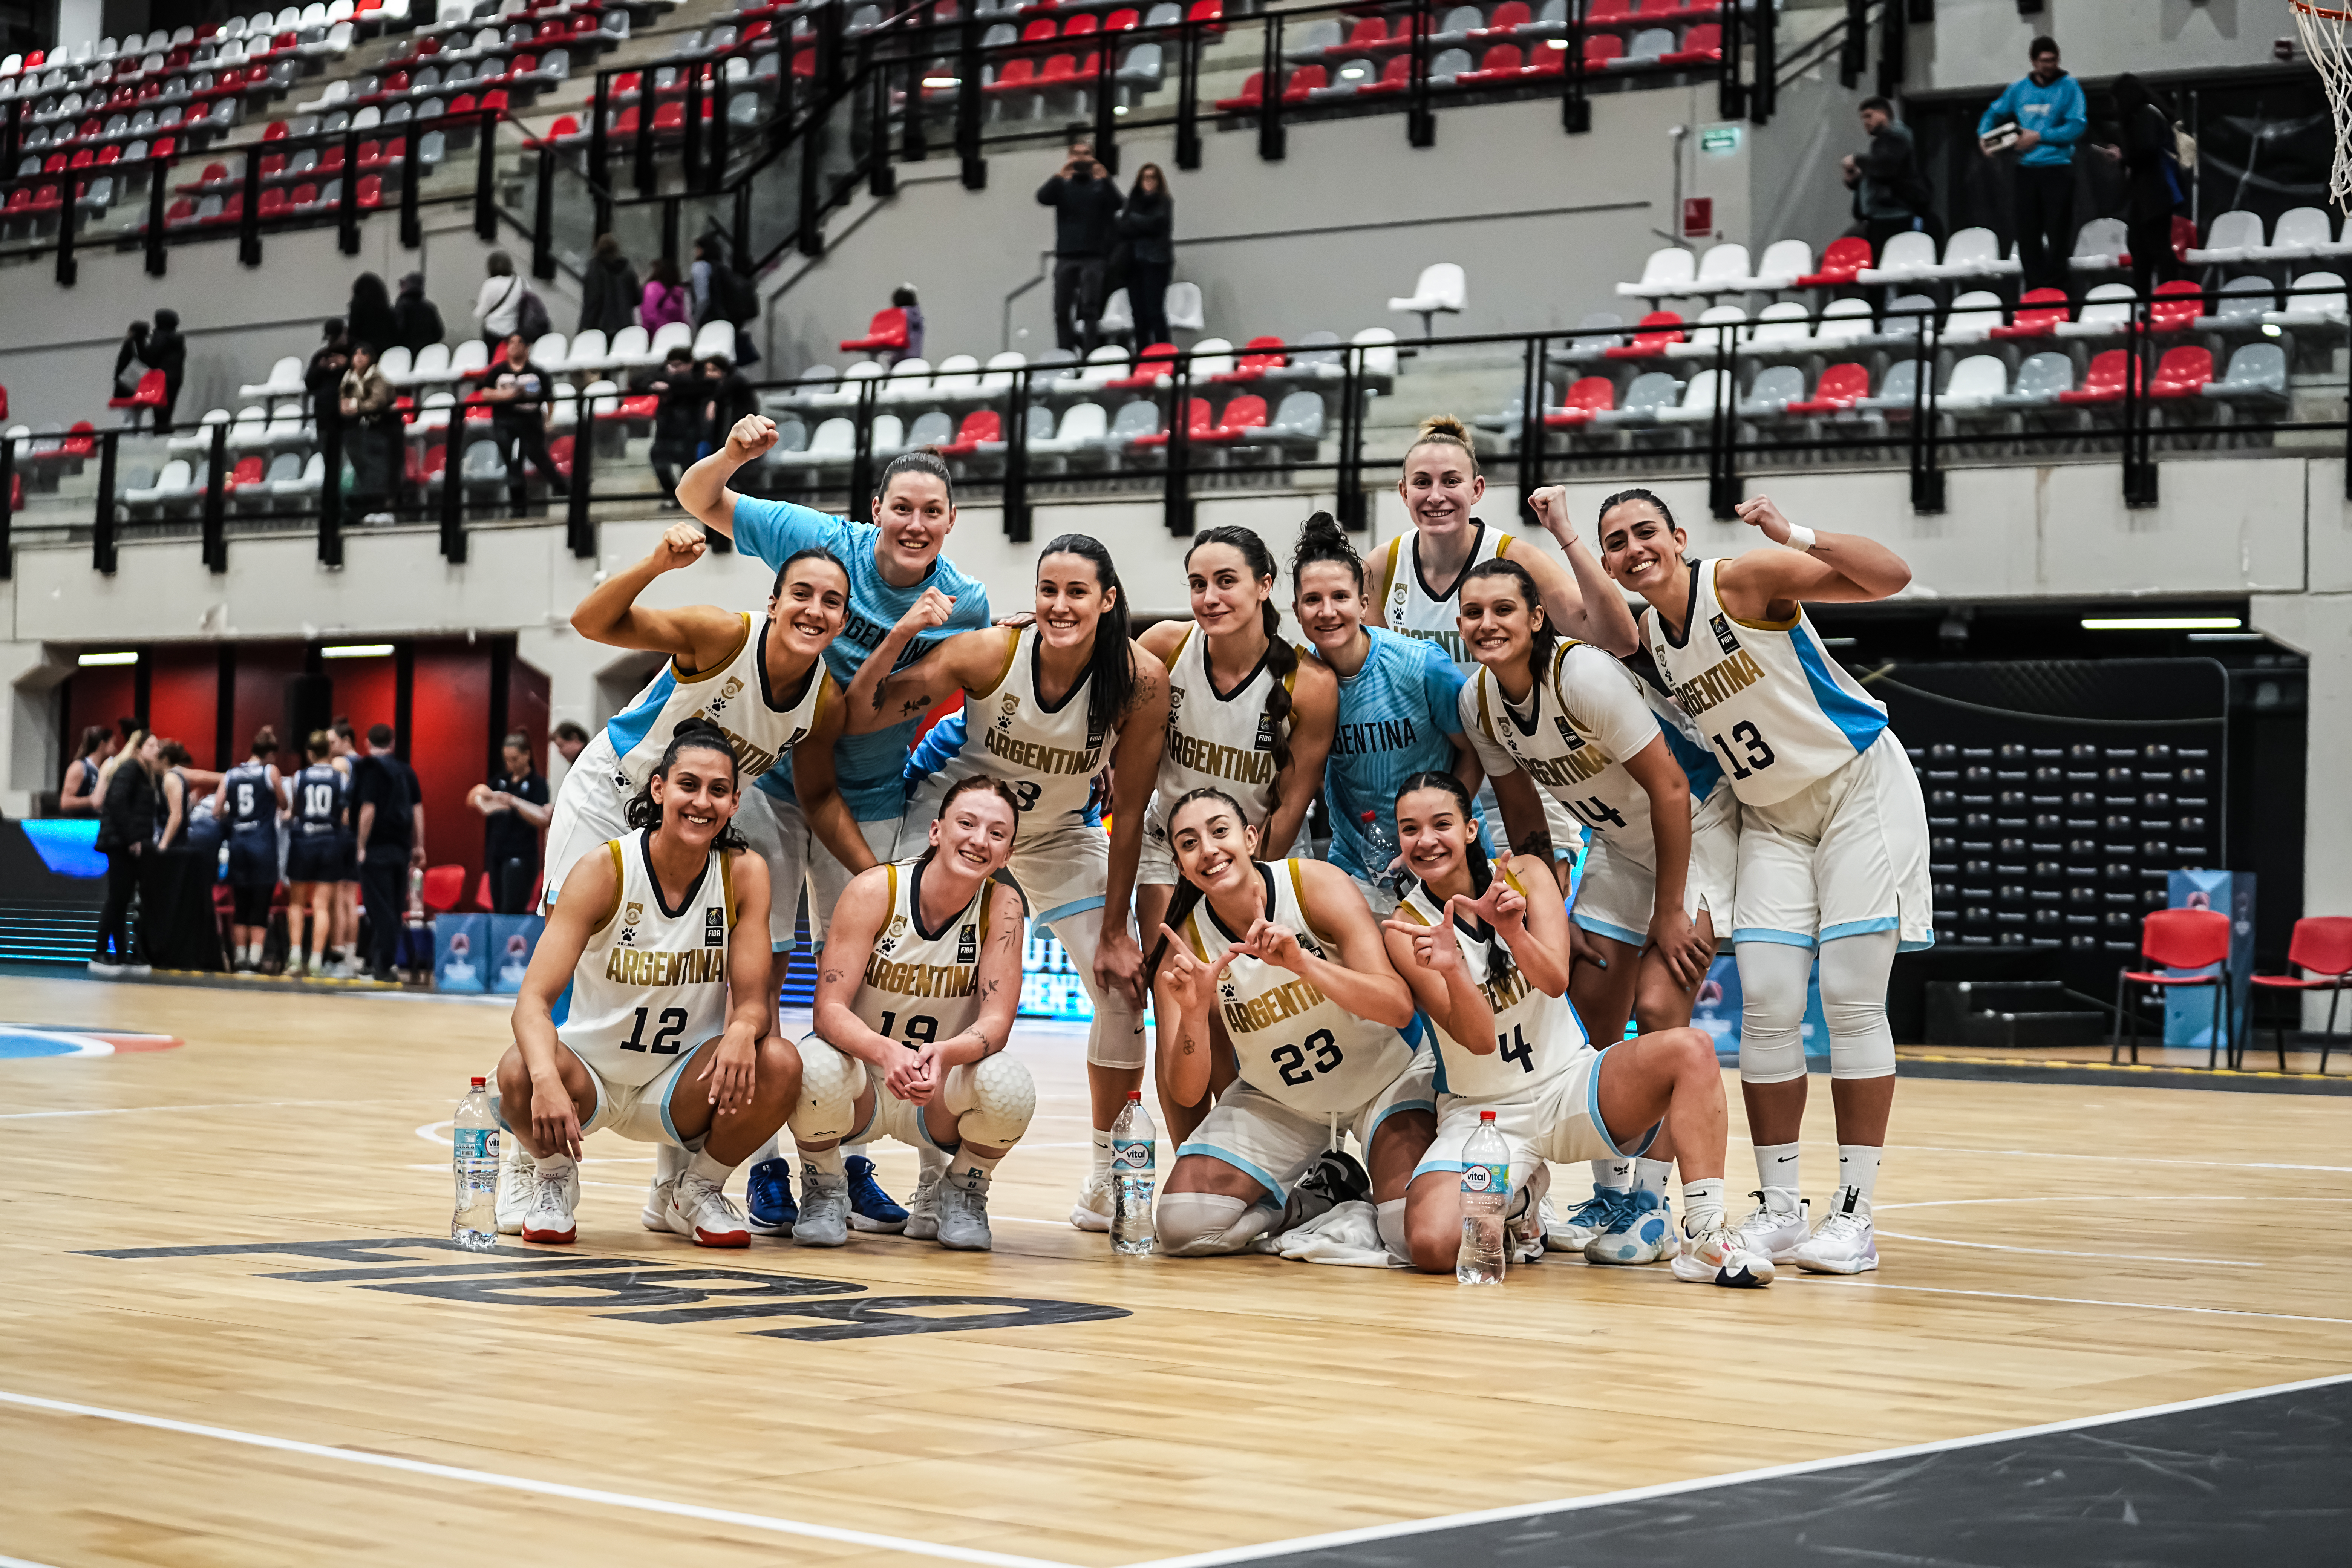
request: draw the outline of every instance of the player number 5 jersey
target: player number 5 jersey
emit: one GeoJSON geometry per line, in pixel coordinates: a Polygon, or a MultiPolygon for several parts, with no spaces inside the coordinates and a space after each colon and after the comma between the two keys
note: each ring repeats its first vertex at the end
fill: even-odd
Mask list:
{"type": "MultiPolygon", "coordinates": [[[[1568,1073],[1591,1047],[1569,998],[1550,996],[1534,986],[1516,963],[1497,979],[1486,980],[1490,946],[1501,940],[1489,930],[1475,933],[1454,922],[1453,931],[1472,978],[1479,980],[1496,1021],[1496,1048],[1490,1054],[1473,1053],[1439,1026],[1434,1030],[1438,1053],[1436,1086],[1441,1093],[1476,1100],[1514,1099],[1528,1095],[1568,1073]]],[[[1441,902],[1418,885],[1399,906],[1399,916],[1428,926],[1439,923],[1441,902]]],[[[1515,889],[1525,890],[1507,869],[1503,873],[1515,889]]]]}
{"type": "MultiPolygon", "coordinates": [[[[1396,1029],[1349,1014],[1309,982],[1287,970],[1244,953],[1233,961],[1220,978],[1216,1010],[1234,1045],[1241,1079],[1289,1109],[1310,1116],[1353,1111],[1379,1095],[1410,1062],[1413,1047],[1396,1029]]],[[[1255,866],[1267,891],[1266,920],[1296,930],[1302,949],[1337,963],[1307,921],[1297,859],[1255,866]]],[[[1182,934],[1203,963],[1242,940],[1242,934],[1226,930],[1204,900],[1188,917],[1182,934]]]]}
{"type": "Polygon", "coordinates": [[[730,852],[714,851],[678,907],[667,905],[647,858],[651,828],[604,844],[617,872],[618,893],[588,939],[573,977],[553,1012],[559,1038],[600,1076],[624,1085],[642,1085],[667,1068],[680,1054],[725,1031],[728,1011],[728,950],[735,918],[730,852]]]}
{"type": "Polygon", "coordinates": [[[1670,689],[1716,753],[1738,800],[1756,806],[1772,805],[1835,773],[1869,748],[1887,727],[1886,711],[1825,649],[1801,605],[1797,616],[1781,622],[1736,621],[1723,606],[1715,582],[1722,559],[1711,557],[1693,564],[1691,605],[1680,643],[1669,637],[1654,606],[1643,611],[1642,632],[1670,689]]]}
{"type": "Polygon", "coordinates": [[[929,867],[919,863],[885,863],[889,880],[890,911],[884,929],[876,939],[851,1010],[869,1027],[888,1037],[911,1044],[950,1040],[969,1028],[980,1011],[977,970],[988,936],[988,906],[994,879],[984,880],[971,902],[936,931],[925,931],[919,914],[921,879],[929,867]]]}

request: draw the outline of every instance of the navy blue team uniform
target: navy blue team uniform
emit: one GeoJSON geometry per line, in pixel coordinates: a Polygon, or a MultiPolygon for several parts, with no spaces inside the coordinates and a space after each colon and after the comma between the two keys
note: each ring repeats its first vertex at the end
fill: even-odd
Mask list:
{"type": "Polygon", "coordinates": [[[235,898],[234,923],[257,927],[268,924],[269,903],[279,877],[278,824],[279,803],[269,780],[269,764],[249,760],[227,770],[222,786],[229,849],[227,878],[235,898]]]}
{"type": "Polygon", "coordinates": [[[303,769],[291,779],[292,834],[288,860],[288,879],[295,883],[337,881],[343,878],[348,848],[345,817],[347,789],[343,774],[328,763],[313,763],[303,769]]]}

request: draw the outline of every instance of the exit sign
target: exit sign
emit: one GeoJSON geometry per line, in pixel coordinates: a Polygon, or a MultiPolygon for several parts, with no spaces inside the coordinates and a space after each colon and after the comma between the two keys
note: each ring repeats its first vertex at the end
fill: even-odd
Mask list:
{"type": "Polygon", "coordinates": [[[1700,132],[1699,145],[1702,153],[1716,155],[1728,155],[1737,152],[1741,144],[1742,129],[1738,124],[1727,123],[1703,127],[1700,132]]]}

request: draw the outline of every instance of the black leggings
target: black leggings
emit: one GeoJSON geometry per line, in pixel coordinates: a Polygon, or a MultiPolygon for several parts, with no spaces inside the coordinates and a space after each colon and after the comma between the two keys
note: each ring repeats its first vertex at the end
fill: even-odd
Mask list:
{"type": "Polygon", "coordinates": [[[129,912],[133,895],[143,880],[146,856],[125,849],[107,852],[106,896],[101,910],[93,955],[98,962],[109,961],[111,938],[111,961],[121,963],[138,963],[129,921],[129,912]]]}
{"type": "Polygon", "coordinates": [[[268,926],[275,883],[265,885],[232,884],[233,906],[233,923],[239,926],[265,928],[268,926]]]}

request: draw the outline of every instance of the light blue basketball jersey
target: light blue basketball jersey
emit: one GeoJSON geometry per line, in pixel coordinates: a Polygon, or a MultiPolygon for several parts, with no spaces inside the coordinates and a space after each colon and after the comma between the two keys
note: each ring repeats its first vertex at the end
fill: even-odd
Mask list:
{"type": "MultiPolygon", "coordinates": [[[[876,525],[855,522],[788,501],[741,497],[734,508],[733,525],[736,546],[774,570],[800,549],[825,548],[842,560],[850,580],[848,610],[842,633],[825,652],[826,664],[845,691],[862,665],[927,586],[955,598],[954,611],[946,624],[912,640],[898,660],[898,668],[909,665],[949,637],[992,624],[985,587],[941,556],[925,580],[904,589],[884,580],[875,561],[876,525]]],[[[903,815],[906,795],[902,777],[918,721],[911,720],[868,734],[841,738],[834,757],[839,791],[858,821],[895,820],[903,815]]],[[[788,799],[793,795],[789,760],[761,777],[758,787],[788,799]]]]}
{"type": "Polygon", "coordinates": [[[1370,881],[1387,868],[1368,866],[1361,827],[1361,813],[1371,809],[1392,844],[1395,838],[1394,805],[1398,785],[1416,772],[1449,769],[1454,756],[1447,734],[1458,731],[1457,698],[1465,679],[1439,645],[1376,627],[1366,627],[1372,645],[1355,676],[1339,679],[1337,724],[1325,773],[1325,804],[1332,827],[1331,861],[1360,880],[1370,881]]]}

